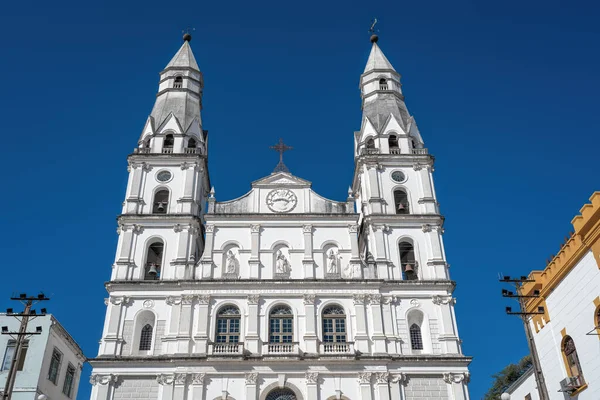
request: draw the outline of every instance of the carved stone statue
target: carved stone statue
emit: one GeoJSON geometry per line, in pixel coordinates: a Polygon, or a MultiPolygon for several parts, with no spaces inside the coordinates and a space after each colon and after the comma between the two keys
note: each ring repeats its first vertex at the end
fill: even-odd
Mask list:
{"type": "Polygon", "coordinates": [[[231,274],[237,273],[239,265],[239,261],[238,261],[234,252],[230,249],[227,253],[226,268],[226,273],[231,274]]]}
{"type": "Polygon", "coordinates": [[[328,252],[327,261],[327,273],[330,274],[337,274],[338,272],[338,258],[335,250],[331,248],[328,252]]]}
{"type": "Polygon", "coordinates": [[[291,269],[290,264],[282,250],[278,250],[276,254],[276,271],[274,271],[278,274],[285,274],[289,273],[291,269]]]}

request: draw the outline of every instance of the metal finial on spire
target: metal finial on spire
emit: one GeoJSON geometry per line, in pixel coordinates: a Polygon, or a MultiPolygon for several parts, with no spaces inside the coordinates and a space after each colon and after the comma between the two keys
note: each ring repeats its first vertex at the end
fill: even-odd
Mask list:
{"type": "Polygon", "coordinates": [[[282,138],[280,138],[278,144],[273,146],[270,146],[269,148],[278,152],[280,157],[279,162],[275,168],[273,172],[285,172],[289,173],[288,169],[283,162],[283,153],[286,151],[291,150],[294,148],[293,147],[285,145],[282,138]]]}
{"type": "Polygon", "coordinates": [[[379,31],[375,29],[375,27],[378,22],[377,18],[374,18],[372,21],[371,27],[370,27],[369,31],[371,34],[370,42],[375,43],[378,41],[378,35],[375,33],[379,31]]]}
{"type": "Polygon", "coordinates": [[[189,28],[189,27],[184,30],[182,30],[182,33],[184,33],[183,38],[184,41],[190,42],[192,38],[191,33],[190,35],[190,30],[193,31],[195,31],[195,28],[189,28]]]}

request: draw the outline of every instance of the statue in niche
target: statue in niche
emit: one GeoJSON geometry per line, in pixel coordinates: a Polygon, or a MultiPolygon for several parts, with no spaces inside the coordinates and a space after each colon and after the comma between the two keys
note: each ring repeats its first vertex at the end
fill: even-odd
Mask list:
{"type": "Polygon", "coordinates": [[[239,262],[233,250],[231,248],[227,253],[226,258],[227,256],[226,263],[226,273],[229,274],[233,274],[237,273],[239,265],[239,262]]]}
{"type": "Polygon", "coordinates": [[[331,249],[328,251],[327,262],[327,273],[330,274],[336,274],[338,273],[339,261],[335,249],[331,249]]]}
{"type": "Polygon", "coordinates": [[[287,274],[291,271],[291,267],[289,262],[282,250],[281,249],[277,251],[276,256],[276,271],[275,269],[276,274],[287,274]]]}

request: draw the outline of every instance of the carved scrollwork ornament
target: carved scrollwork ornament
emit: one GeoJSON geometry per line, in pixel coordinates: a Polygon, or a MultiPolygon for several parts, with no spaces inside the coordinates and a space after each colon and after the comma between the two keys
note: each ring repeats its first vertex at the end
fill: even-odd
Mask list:
{"type": "Polygon", "coordinates": [[[358,380],[359,384],[370,384],[372,375],[374,375],[370,372],[359,372],[358,376],[358,380]]]}
{"type": "Polygon", "coordinates": [[[312,225],[308,225],[308,224],[303,226],[303,232],[306,233],[312,233],[313,227],[312,225]]]}
{"type": "Polygon", "coordinates": [[[433,297],[432,295],[432,300],[433,304],[438,305],[448,305],[446,304],[454,305],[456,301],[456,299],[449,296],[434,295],[433,297]]]}
{"type": "Polygon", "coordinates": [[[413,170],[417,171],[421,170],[423,166],[420,164],[414,164],[413,166],[413,170]]]}
{"type": "Polygon", "coordinates": [[[438,232],[443,235],[445,231],[445,230],[442,226],[438,225],[436,225],[432,227],[432,229],[438,232]]]}
{"type": "Polygon", "coordinates": [[[250,373],[246,373],[245,376],[245,383],[248,384],[252,385],[256,385],[258,380],[258,373],[256,372],[252,372],[250,373]]]}
{"type": "Polygon", "coordinates": [[[198,303],[201,304],[209,304],[211,300],[211,296],[209,295],[202,295],[198,296],[198,303]]]}
{"type": "Polygon", "coordinates": [[[119,375],[113,374],[107,374],[103,375],[99,374],[94,374],[90,376],[90,384],[94,385],[107,385],[111,383],[117,383],[119,379],[119,375]]]}
{"type": "Polygon", "coordinates": [[[395,296],[383,296],[382,300],[383,304],[389,305],[390,304],[395,304],[397,301],[397,297],[395,296]]]}
{"type": "Polygon", "coordinates": [[[158,376],[157,374],[156,381],[161,385],[169,385],[173,384],[174,380],[174,375],[164,374],[159,374],[158,376]]]}
{"type": "Polygon", "coordinates": [[[356,305],[363,305],[365,304],[366,298],[367,296],[363,294],[354,294],[353,297],[353,303],[356,305]]]}
{"type": "Polygon", "coordinates": [[[258,304],[260,299],[260,295],[256,294],[252,294],[247,296],[247,300],[248,304],[255,305],[257,305],[258,304]]]}
{"type": "Polygon", "coordinates": [[[138,224],[134,224],[132,230],[134,234],[139,234],[143,233],[144,228],[143,227],[143,226],[138,224]]]}
{"type": "Polygon", "coordinates": [[[114,305],[123,305],[125,306],[129,304],[131,300],[131,298],[126,296],[111,296],[109,299],[110,303],[114,305]]]}
{"type": "Polygon", "coordinates": [[[190,305],[193,303],[195,296],[193,295],[183,295],[181,298],[181,303],[185,305],[190,305]]]}
{"type": "Polygon", "coordinates": [[[175,224],[173,227],[174,232],[177,233],[181,232],[183,230],[183,226],[182,228],[181,224],[175,224]]]}
{"type": "Polygon", "coordinates": [[[304,294],[303,296],[303,300],[305,305],[314,305],[316,300],[316,295],[314,294],[304,294]]]}
{"type": "Polygon", "coordinates": [[[185,385],[187,380],[188,374],[184,373],[176,373],[174,376],[174,383],[178,385],[185,385]]]}
{"type": "Polygon", "coordinates": [[[182,298],[181,297],[173,296],[167,296],[165,300],[166,304],[170,306],[177,305],[178,305],[182,302],[182,298]]]}
{"type": "Polygon", "coordinates": [[[389,380],[389,373],[387,372],[376,372],[375,375],[376,382],[379,384],[387,384],[389,380]]]}
{"type": "Polygon", "coordinates": [[[350,233],[357,233],[358,231],[358,225],[356,224],[350,224],[352,225],[348,225],[348,229],[350,233]]]}
{"type": "Polygon", "coordinates": [[[318,380],[318,372],[313,372],[309,371],[305,373],[306,384],[316,384],[318,380]]]}
{"type": "Polygon", "coordinates": [[[369,301],[371,305],[377,305],[381,304],[382,296],[381,294],[373,294],[369,295],[369,301]]]}
{"type": "Polygon", "coordinates": [[[470,374],[468,373],[444,373],[443,376],[443,380],[448,384],[458,384],[462,382],[466,384],[468,384],[470,380],[470,374]]]}
{"type": "Polygon", "coordinates": [[[154,302],[154,301],[150,299],[143,301],[143,307],[146,308],[153,308],[155,303],[154,302]]]}
{"type": "Polygon", "coordinates": [[[398,383],[404,386],[408,384],[408,381],[409,379],[407,375],[403,373],[399,373],[401,374],[393,374],[391,377],[390,381],[393,383],[398,383]]]}
{"type": "Polygon", "coordinates": [[[214,230],[215,226],[212,224],[207,224],[205,227],[205,229],[207,233],[211,233],[215,231],[214,230]]]}
{"type": "Polygon", "coordinates": [[[411,299],[410,301],[410,305],[414,307],[420,307],[420,302],[416,299],[411,299]]]}
{"type": "Polygon", "coordinates": [[[253,224],[255,225],[251,225],[251,232],[254,233],[259,233],[261,228],[261,226],[257,224],[253,224]]]}
{"type": "Polygon", "coordinates": [[[421,228],[423,233],[431,232],[432,230],[432,226],[429,224],[423,224],[421,228]]]}
{"type": "Polygon", "coordinates": [[[153,167],[149,164],[145,162],[144,163],[143,161],[142,166],[143,171],[147,172],[151,171],[153,167]]]}
{"type": "Polygon", "coordinates": [[[203,385],[206,374],[204,373],[196,373],[191,375],[193,376],[191,377],[193,386],[194,385],[203,385]]]}

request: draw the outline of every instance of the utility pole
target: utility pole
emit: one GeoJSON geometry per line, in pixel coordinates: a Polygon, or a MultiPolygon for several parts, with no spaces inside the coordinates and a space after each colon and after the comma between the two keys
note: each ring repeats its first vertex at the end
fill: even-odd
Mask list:
{"type": "Polygon", "coordinates": [[[529,349],[531,355],[535,378],[538,390],[540,400],[550,400],[547,390],[533,335],[529,321],[531,315],[544,315],[544,307],[538,307],[537,311],[527,312],[526,307],[526,299],[533,298],[539,298],[540,294],[539,290],[534,290],[532,295],[524,295],[522,292],[522,283],[536,282],[523,275],[519,278],[512,278],[509,276],[504,276],[498,281],[512,284],[515,288],[516,294],[505,289],[502,290],[502,296],[506,298],[512,298],[517,299],[520,309],[518,312],[513,312],[511,307],[506,307],[506,313],[509,315],[517,315],[522,319],[524,326],[529,349]]]}
{"type": "MultiPolygon", "coordinates": [[[[40,335],[42,332],[42,326],[37,326],[35,332],[27,332],[28,324],[30,320],[35,319],[38,315],[36,311],[32,309],[33,305],[39,302],[50,300],[42,293],[34,297],[29,297],[24,292],[17,297],[11,297],[11,300],[23,303],[25,307],[23,313],[14,313],[12,308],[8,308],[6,314],[15,318],[20,321],[20,326],[17,332],[9,331],[8,326],[2,326],[1,330],[1,334],[11,336],[16,342],[12,360],[6,383],[2,397],[3,400],[11,400],[12,394],[14,387],[17,374],[18,365],[26,338],[35,335],[40,335]]],[[[39,316],[46,315],[46,308],[41,308],[39,316]]]]}

